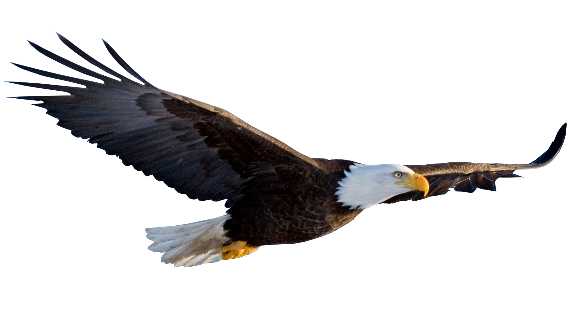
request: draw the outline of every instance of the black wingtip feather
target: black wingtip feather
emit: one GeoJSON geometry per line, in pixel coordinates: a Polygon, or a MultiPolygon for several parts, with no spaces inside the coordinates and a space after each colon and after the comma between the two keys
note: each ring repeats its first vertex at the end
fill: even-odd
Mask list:
{"type": "MultiPolygon", "coordinates": [[[[28,40],[28,42],[32,47],[45,56],[75,70],[90,76],[103,80],[104,82],[108,82],[110,78],[106,76],[102,75],[71,62],[47,50],[33,42],[28,40]]],[[[113,70],[105,66],[91,57],[81,50],[62,35],[56,32],[57,36],[63,43],[80,56],[87,61],[108,73],[124,81],[133,81],[113,70]]],[[[129,66],[107,42],[103,40],[105,46],[113,58],[130,74],[146,85],[149,86],[153,86],[129,66]]],[[[28,71],[33,71],[26,67],[15,63],[11,63],[18,67],[28,71]]],[[[50,74],[54,75],[56,74],[50,73],[50,74]]],[[[38,71],[40,70],[32,69],[38,71]]]]}
{"type": "Polygon", "coordinates": [[[106,41],[102,39],[103,42],[105,46],[111,55],[121,66],[126,71],[130,74],[135,77],[146,85],[148,86],[152,86],[150,83],[143,78],[126,63],[118,54],[106,41]]]}
{"type": "Polygon", "coordinates": [[[37,69],[30,67],[14,63],[13,64],[17,67],[26,71],[34,73],[43,76],[56,79],[70,82],[85,86],[87,87],[90,86],[98,85],[99,83],[83,79],[67,76],[46,71],[37,69]]]}
{"type": "Polygon", "coordinates": [[[62,35],[58,34],[59,39],[69,48],[78,55],[91,64],[95,66],[109,74],[125,82],[126,81],[136,83],[130,79],[124,76],[104,65],[83,51],[78,47],[62,35]]]}
{"type": "Polygon", "coordinates": [[[115,80],[104,75],[100,74],[81,66],[74,63],[60,56],[55,54],[32,42],[28,41],[32,47],[45,56],[57,62],[74,70],[87,75],[101,80],[104,82],[109,82],[115,80]]]}
{"type": "Polygon", "coordinates": [[[545,165],[552,161],[556,156],[561,149],[565,139],[567,123],[564,123],[560,128],[557,133],[555,138],[546,152],[545,152],[535,160],[529,164],[536,164],[545,165]]]}

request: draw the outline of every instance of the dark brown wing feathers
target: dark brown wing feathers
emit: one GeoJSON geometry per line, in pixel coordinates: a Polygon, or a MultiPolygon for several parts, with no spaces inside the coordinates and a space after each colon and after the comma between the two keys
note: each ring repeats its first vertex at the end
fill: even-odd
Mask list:
{"type": "Polygon", "coordinates": [[[529,164],[497,164],[475,163],[460,162],[420,165],[406,165],[414,171],[426,177],[430,185],[430,190],[427,196],[424,197],[422,192],[411,192],[396,196],[383,203],[391,203],[408,200],[417,200],[433,196],[445,194],[451,187],[457,191],[471,193],[478,189],[496,191],[495,181],[499,178],[512,177],[520,177],[513,173],[515,170],[536,168],[544,166],[551,162],[556,156],[562,147],[565,137],[567,124],[563,124],[559,130],[554,140],[546,152],[529,164]]]}
{"type": "Polygon", "coordinates": [[[47,77],[82,85],[86,88],[19,82],[12,83],[33,87],[66,92],[70,94],[65,96],[25,96],[17,98],[44,102],[36,105],[47,109],[48,114],[59,119],[58,125],[70,130],[75,136],[87,139],[108,153],[120,157],[125,165],[130,165],[147,175],[151,175],[189,197],[202,200],[216,200],[231,199],[240,196],[240,190],[260,161],[266,164],[291,163],[319,166],[318,162],[297,152],[278,140],[252,127],[228,112],[201,102],[163,91],[153,86],[138,74],[105,42],[106,47],[116,61],[130,74],[143,84],[130,79],[105,66],[82,51],[63,36],[58,35],[63,43],[85,60],[113,77],[103,75],[69,61],[33,43],[29,43],[42,54],[70,68],[94,78],[100,79],[103,83],[66,76],[15,64],[22,69],[47,77]]]}

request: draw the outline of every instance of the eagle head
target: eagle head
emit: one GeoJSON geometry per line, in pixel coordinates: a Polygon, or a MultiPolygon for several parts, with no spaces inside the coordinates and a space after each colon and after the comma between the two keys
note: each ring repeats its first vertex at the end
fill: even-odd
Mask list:
{"type": "Polygon", "coordinates": [[[359,208],[364,209],[384,201],[394,196],[416,190],[424,192],[424,197],[429,192],[429,184],[426,178],[416,173],[406,166],[395,164],[388,164],[372,165],[356,164],[351,166],[344,172],[345,176],[338,182],[338,186],[336,191],[337,201],[346,207],[353,209],[359,208]]]}

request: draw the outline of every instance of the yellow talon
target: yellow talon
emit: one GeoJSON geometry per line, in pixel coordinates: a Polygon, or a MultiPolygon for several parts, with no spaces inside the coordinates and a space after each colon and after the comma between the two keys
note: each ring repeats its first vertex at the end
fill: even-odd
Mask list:
{"type": "Polygon", "coordinates": [[[239,258],[256,251],[259,248],[257,247],[247,245],[247,242],[243,241],[235,241],[228,245],[222,247],[221,251],[222,253],[222,260],[225,260],[239,258]]]}

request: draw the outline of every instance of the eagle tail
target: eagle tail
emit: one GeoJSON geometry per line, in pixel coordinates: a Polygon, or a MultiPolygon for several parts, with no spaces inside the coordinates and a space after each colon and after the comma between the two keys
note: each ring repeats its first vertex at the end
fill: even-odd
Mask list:
{"type": "Polygon", "coordinates": [[[151,251],[163,253],[161,261],[165,263],[170,263],[176,266],[192,266],[216,262],[222,260],[222,248],[228,239],[225,235],[223,227],[224,223],[229,219],[229,215],[225,215],[220,217],[188,224],[174,226],[150,228],[146,229],[148,239],[155,242],[148,247],[151,251]]]}

